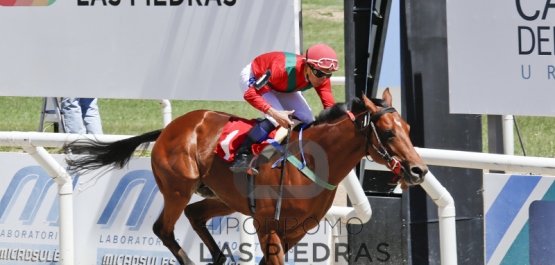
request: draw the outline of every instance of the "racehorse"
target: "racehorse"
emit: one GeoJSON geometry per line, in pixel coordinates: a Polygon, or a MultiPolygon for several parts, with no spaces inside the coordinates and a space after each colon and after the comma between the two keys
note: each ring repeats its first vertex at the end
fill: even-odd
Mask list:
{"type": "MultiPolygon", "coordinates": [[[[183,210],[193,228],[208,248],[215,264],[224,264],[227,258],[206,227],[206,222],[212,218],[237,212],[252,216],[264,256],[260,264],[284,264],[284,254],[302,239],[310,229],[315,228],[331,207],[336,191],[333,187],[339,184],[364,156],[368,155],[376,162],[387,166],[400,177],[400,181],[404,187],[422,183],[428,169],[415,150],[409,137],[409,126],[391,106],[392,96],[387,88],[380,99],[355,99],[349,103],[339,103],[321,112],[310,126],[303,126],[302,141],[314,143],[320,147],[327,159],[326,167],[328,188],[313,189],[315,184],[294,166],[285,163],[283,185],[287,187],[306,187],[311,195],[300,198],[284,197],[280,208],[281,214],[278,220],[274,220],[277,198],[268,194],[258,194],[254,213],[250,210],[244,188],[237,184],[237,179],[244,180],[245,176],[235,176],[229,169],[230,164],[215,154],[214,150],[224,127],[233,116],[227,113],[204,110],[191,111],[174,120],[163,129],[118,141],[106,143],[93,140],[74,142],[65,146],[66,150],[87,155],[68,159],[69,171],[83,173],[109,166],[106,170],[124,167],[140,146],[155,141],[151,155],[152,172],[164,200],[164,207],[153,227],[153,231],[181,264],[194,264],[175,239],[174,227],[183,210]],[[188,204],[194,193],[206,199],[188,204]]],[[[272,168],[271,162],[259,166],[259,174],[252,180],[255,186],[279,187],[281,167],[272,168]]],[[[319,172],[315,165],[322,167],[314,155],[297,153],[290,155],[306,161],[308,169],[319,172]]],[[[295,127],[290,134],[291,147],[301,136],[301,130],[295,127]]],[[[247,181],[238,181],[245,185],[247,181]]]]}

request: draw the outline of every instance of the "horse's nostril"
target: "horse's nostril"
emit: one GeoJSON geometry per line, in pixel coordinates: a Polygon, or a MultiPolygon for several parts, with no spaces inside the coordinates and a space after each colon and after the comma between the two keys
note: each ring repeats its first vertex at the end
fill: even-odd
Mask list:
{"type": "Polygon", "coordinates": [[[411,173],[414,175],[419,176],[417,177],[422,178],[425,174],[424,170],[425,171],[428,171],[423,169],[419,166],[413,166],[409,169],[411,169],[411,173]]]}

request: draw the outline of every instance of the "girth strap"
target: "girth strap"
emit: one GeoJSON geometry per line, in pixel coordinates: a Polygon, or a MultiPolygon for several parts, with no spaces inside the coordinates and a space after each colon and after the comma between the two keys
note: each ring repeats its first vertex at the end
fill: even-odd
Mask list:
{"type": "Polygon", "coordinates": [[[323,180],[319,177],[311,170],[307,167],[303,167],[302,166],[303,164],[301,161],[294,156],[290,155],[287,159],[289,162],[298,168],[302,167],[301,172],[308,178],[320,186],[325,188],[329,190],[335,190],[337,186],[331,184],[323,180]]]}
{"type": "MultiPolygon", "coordinates": [[[[329,183],[323,180],[319,177],[311,170],[302,163],[299,159],[292,155],[288,153],[287,160],[292,164],[308,178],[320,186],[325,188],[329,190],[333,190],[338,187],[329,183]]],[[[269,141],[280,153],[284,154],[285,152],[284,148],[275,141],[269,140],[269,141]]],[[[272,167],[276,167],[283,158],[280,158],[272,167]]]]}

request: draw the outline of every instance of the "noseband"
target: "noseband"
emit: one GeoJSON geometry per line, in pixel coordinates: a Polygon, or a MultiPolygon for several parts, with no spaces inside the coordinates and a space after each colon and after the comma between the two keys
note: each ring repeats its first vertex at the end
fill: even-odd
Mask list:
{"type": "Polygon", "coordinates": [[[365,112],[361,124],[359,125],[356,118],[352,112],[347,111],[347,113],[353,123],[359,130],[366,140],[366,146],[365,150],[367,159],[370,155],[368,151],[368,146],[372,146],[373,149],[386,161],[389,168],[395,175],[394,182],[396,182],[400,176],[401,172],[403,168],[400,162],[396,159],[391,156],[387,151],[385,147],[381,142],[380,138],[377,133],[375,126],[375,122],[377,122],[381,116],[387,113],[392,113],[397,111],[392,107],[386,106],[379,111],[373,115],[368,111],[365,112]],[[378,144],[378,148],[373,144],[371,140],[371,133],[376,137],[378,144]],[[364,133],[364,130],[369,126],[371,126],[372,132],[364,133]]]}

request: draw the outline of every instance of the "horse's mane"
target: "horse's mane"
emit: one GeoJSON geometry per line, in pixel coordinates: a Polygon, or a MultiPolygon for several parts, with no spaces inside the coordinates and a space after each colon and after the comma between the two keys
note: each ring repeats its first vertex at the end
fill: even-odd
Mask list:
{"type": "MultiPolygon", "coordinates": [[[[331,107],[327,109],[322,110],[316,118],[312,125],[316,125],[324,123],[329,123],[339,118],[344,115],[350,110],[353,114],[357,114],[367,110],[363,100],[358,98],[354,98],[350,102],[346,102],[338,103],[331,107]]],[[[389,107],[385,101],[381,99],[372,98],[371,101],[378,106],[385,107],[389,107]]]]}

